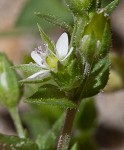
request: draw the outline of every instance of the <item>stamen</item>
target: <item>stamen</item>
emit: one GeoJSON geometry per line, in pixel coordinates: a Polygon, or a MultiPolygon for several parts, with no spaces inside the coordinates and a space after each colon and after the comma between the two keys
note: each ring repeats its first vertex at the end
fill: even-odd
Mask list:
{"type": "Polygon", "coordinates": [[[40,45],[39,47],[38,45],[38,48],[35,48],[36,53],[41,54],[45,53],[45,52],[40,45]]]}

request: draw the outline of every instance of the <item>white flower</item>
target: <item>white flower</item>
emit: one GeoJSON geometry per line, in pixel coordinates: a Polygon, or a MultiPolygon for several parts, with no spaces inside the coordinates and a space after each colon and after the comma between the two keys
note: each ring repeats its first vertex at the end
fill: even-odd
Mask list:
{"type": "Polygon", "coordinates": [[[58,40],[56,44],[55,50],[55,54],[51,53],[51,51],[49,50],[45,50],[47,51],[42,50],[41,46],[40,45],[37,49],[36,47],[35,50],[31,52],[31,56],[34,61],[40,66],[42,70],[34,74],[27,78],[33,78],[39,75],[43,76],[43,78],[45,74],[46,76],[50,71],[50,69],[54,69],[58,60],[61,61],[63,61],[67,59],[72,52],[73,51],[73,47],[69,50],[68,44],[69,45],[68,41],[68,37],[67,33],[63,33],[58,40]]]}

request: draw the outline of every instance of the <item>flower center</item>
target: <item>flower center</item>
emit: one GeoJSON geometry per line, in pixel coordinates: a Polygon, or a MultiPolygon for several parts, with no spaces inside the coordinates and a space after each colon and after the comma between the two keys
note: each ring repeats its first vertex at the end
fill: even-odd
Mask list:
{"type": "Polygon", "coordinates": [[[50,56],[46,57],[46,62],[51,69],[56,67],[58,59],[54,56],[52,55],[48,55],[50,56]]]}

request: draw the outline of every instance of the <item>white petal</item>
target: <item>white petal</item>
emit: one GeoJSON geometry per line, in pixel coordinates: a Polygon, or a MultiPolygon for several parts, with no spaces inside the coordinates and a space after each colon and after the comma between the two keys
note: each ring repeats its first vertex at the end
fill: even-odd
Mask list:
{"type": "Polygon", "coordinates": [[[40,56],[36,51],[32,51],[31,54],[32,59],[39,65],[43,68],[47,68],[48,67],[44,64],[42,64],[43,60],[40,56]]]}
{"type": "Polygon", "coordinates": [[[27,78],[31,79],[37,77],[39,75],[44,74],[49,72],[49,70],[42,70],[38,72],[33,74],[34,75],[32,75],[27,78]]]}
{"type": "Polygon", "coordinates": [[[63,61],[69,57],[73,50],[73,48],[72,46],[70,50],[64,59],[61,60],[63,61]]]}
{"type": "Polygon", "coordinates": [[[68,51],[68,37],[67,33],[63,33],[58,40],[56,44],[56,51],[57,49],[56,54],[59,59],[65,58],[64,57],[67,55],[68,51]]]}

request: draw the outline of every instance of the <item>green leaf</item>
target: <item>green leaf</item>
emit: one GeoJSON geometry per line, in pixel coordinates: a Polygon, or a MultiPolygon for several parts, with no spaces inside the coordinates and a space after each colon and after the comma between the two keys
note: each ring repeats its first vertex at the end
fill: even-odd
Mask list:
{"type": "Polygon", "coordinates": [[[104,15],[109,15],[107,16],[111,15],[111,14],[115,9],[118,5],[120,1],[121,0],[115,0],[113,1],[104,8],[104,10],[106,14],[104,15]]]}
{"type": "Polygon", "coordinates": [[[56,121],[51,130],[49,130],[46,134],[42,136],[43,135],[38,136],[37,140],[36,141],[36,142],[38,145],[40,149],[41,150],[55,150],[56,148],[57,142],[56,142],[60,133],[60,129],[61,130],[64,119],[64,115],[62,115],[60,119],[56,121]]]}
{"type": "Polygon", "coordinates": [[[0,54],[0,101],[6,108],[7,106],[7,108],[16,106],[20,98],[21,92],[20,87],[18,82],[19,78],[20,77],[18,76],[14,69],[13,71],[11,67],[12,65],[5,54],[1,53],[0,54]]]}
{"type": "Polygon", "coordinates": [[[35,12],[35,16],[36,15],[41,18],[46,20],[47,21],[60,27],[64,29],[70,33],[72,32],[72,27],[65,22],[61,20],[61,19],[54,16],[55,15],[46,14],[48,15],[44,14],[43,14],[39,12],[35,12]]]}
{"type": "Polygon", "coordinates": [[[48,46],[49,50],[51,50],[54,54],[55,50],[55,49],[54,45],[47,35],[46,35],[42,29],[39,24],[37,24],[40,32],[41,37],[45,44],[48,46]]]}
{"type": "Polygon", "coordinates": [[[87,99],[83,99],[78,109],[79,111],[76,117],[74,129],[75,127],[77,130],[76,134],[74,136],[75,141],[78,141],[77,146],[78,146],[77,149],[80,150],[84,149],[85,150],[98,150],[98,148],[95,142],[94,137],[95,130],[97,126],[97,113],[95,105],[95,101],[93,97],[87,99]]]}
{"type": "Polygon", "coordinates": [[[40,104],[49,105],[56,106],[64,108],[71,108],[69,109],[76,108],[77,106],[77,105],[71,101],[66,98],[65,93],[59,90],[56,86],[52,85],[43,85],[43,86],[39,88],[39,90],[30,97],[25,100],[25,102],[30,103],[36,104],[40,104]]]}
{"type": "Polygon", "coordinates": [[[28,139],[21,139],[17,137],[13,136],[9,136],[1,134],[0,135],[0,149],[3,150],[38,150],[38,146],[33,142],[28,139]]]}
{"type": "Polygon", "coordinates": [[[84,131],[85,129],[85,131],[88,130],[94,129],[95,125],[96,127],[97,114],[95,104],[95,100],[93,98],[89,98],[87,99],[83,99],[79,107],[79,113],[77,115],[75,123],[76,121],[76,127],[79,128],[79,129],[84,131]]]}

